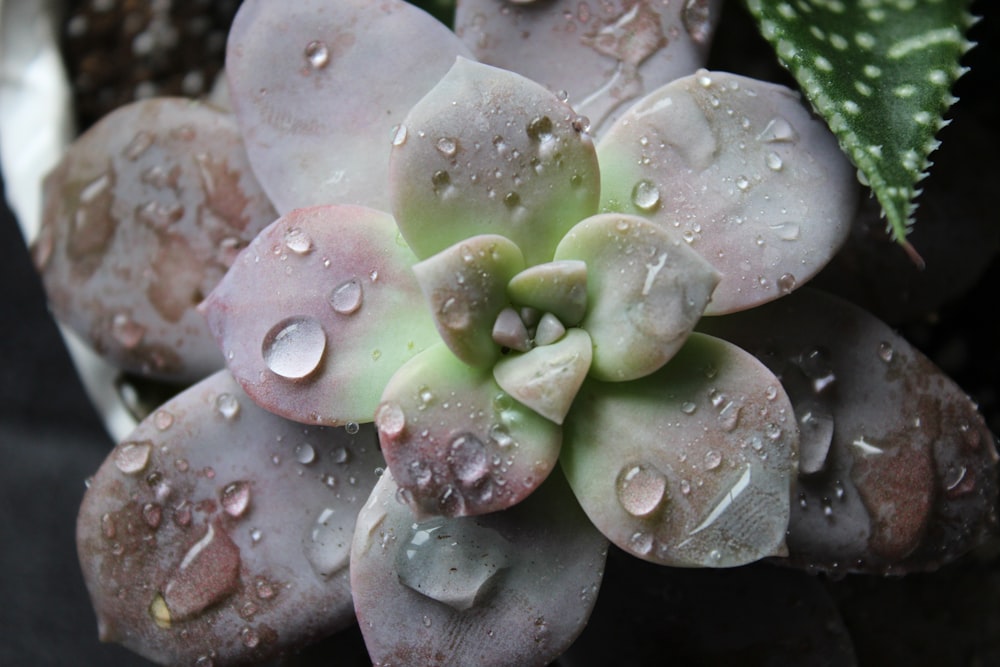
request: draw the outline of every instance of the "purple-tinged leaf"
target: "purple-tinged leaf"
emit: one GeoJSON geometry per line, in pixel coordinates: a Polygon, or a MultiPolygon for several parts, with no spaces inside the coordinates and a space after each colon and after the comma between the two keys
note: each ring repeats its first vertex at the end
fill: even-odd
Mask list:
{"type": "Polygon", "coordinates": [[[421,10],[400,0],[338,0],[334,2],[311,0],[282,3],[265,0],[245,0],[235,18],[229,38],[226,63],[232,103],[239,118],[256,173],[280,212],[303,206],[338,203],[366,205],[388,211],[389,202],[385,179],[393,126],[399,124],[405,113],[448,71],[457,56],[469,53],[449,30],[421,10]]]}
{"type": "Polygon", "coordinates": [[[696,333],[667,365],[654,374],[629,383],[585,382],[566,420],[562,467],[588,517],[613,543],[641,558],[665,565],[693,567],[733,567],[785,552],[785,537],[798,436],[791,405],[775,377],[751,355],[725,341],[696,333]]]}
{"type": "Polygon", "coordinates": [[[801,431],[802,468],[793,491],[792,515],[788,533],[789,563],[822,570],[891,573],[933,569],[959,556],[996,531],[997,471],[996,442],[968,397],[936,367],[880,321],[847,302],[811,289],[757,310],[705,321],[699,328],[726,337],[756,354],[779,376],[793,403],[801,431]]]}
{"type": "Polygon", "coordinates": [[[401,490],[401,500],[409,504],[416,515],[424,517],[431,515],[455,516],[476,515],[504,509],[521,501],[539,486],[555,466],[561,441],[561,428],[508,396],[495,381],[490,368],[470,368],[455,357],[445,345],[437,345],[414,357],[395,374],[387,386],[375,417],[384,456],[401,490]]]}
{"type": "Polygon", "coordinates": [[[306,426],[277,417],[255,406],[226,371],[220,371],[162,406],[113,451],[96,474],[84,498],[77,525],[77,542],[84,578],[96,610],[101,640],[115,641],[160,664],[245,664],[272,658],[349,625],[353,621],[348,562],[356,515],[376,482],[375,467],[381,463],[374,431],[369,425],[356,430],[306,426]]]}
{"type": "Polygon", "coordinates": [[[593,143],[571,108],[536,83],[513,73],[460,59],[436,87],[411,110],[396,135],[390,162],[390,186],[393,210],[404,237],[419,257],[426,258],[473,235],[486,234],[505,235],[519,246],[529,266],[551,260],[557,242],[573,224],[596,211],[599,197],[599,173],[593,143]]]}
{"type": "Polygon", "coordinates": [[[723,275],[705,314],[714,315],[745,309],[774,299],[800,286],[824,266],[846,239],[856,210],[858,186],[852,167],[825,125],[812,117],[797,95],[787,88],[734,75],[703,70],[654,91],[631,109],[604,135],[598,148],[602,167],[602,207],[645,216],[668,229],[675,230],[723,275]]]}
{"type": "Polygon", "coordinates": [[[439,340],[410,268],[416,258],[400,240],[391,216],[377,210],[354,206],[326,206],[294,210],[273,223],[239,256],[230,271],[201,307],[235,377],[256,403],[275,413],[300,422],[333,425],[371,421],[385,383],[407,359],[439,340]]]}
{"type": "Polygon", "coordinates": [[[521,250],[506,237],[494,235],[479,235],[452,246],[414,265],[413,270],[442,339],[453,353],[465,363],[475,366],[487,366],[493,363],[500,352],[500,347],[494,340],[493,332],[499,316],[509,305],[506,294],[507,282],[525,267],[521,250]]]}
{"type": "Polygon", "coordinates": [[[587,265],[587,312],[580,326],[593,338],[594,356],[590,376],[606,381],[624,381],[650,374],[664,365],[681,347],[704,311],[719,280],[716,270],[671,232],[643,218],[620,214],[598,214],[575,225],[556,248],[556,260],[580,259],[587,265]]]}
{"type": "Polygon", "coordinates": [[[648,0],[603,0],[599,2],[538,2],[516,7],[494,0],[459,0],[456,13],[456,32],[482,62],[518,72],[555,91],[563,91],[579,113],[590,117],[596,133],[602,133],[627,106],[651,91],[704,65],[722,3],[718,0],[679,0],[665,3],[648,0]]]}
{"type": "Polygon", "coordinates": [[[608,544],[580,510],[560,473],[556,472],[525,502],[513,508],[483,516],[448,519],[438,518],[415,524],[411,512],[397,500],[401,491],[386,472],[359,516],[351,557],[351,573],[357,617],[374,665],[420,665],[545,666],[566,649],[588,621],[600,584],[608,544]]]}
{"type": "Polygon", "coordinates": [[[223,360],[195,306],[217,284],[237,254],[276,214],[252,175],[235,121],[229,116],[207,106],[180,99],[159,99],[139,102],[117,109],[77,139],[45,182],[45,206],[40,234],[33,248],[34,259],[41,272],[52,309],[58,317],[112,364],[130,371],[167,380],[193,381],[223,366],[223,360]]]}

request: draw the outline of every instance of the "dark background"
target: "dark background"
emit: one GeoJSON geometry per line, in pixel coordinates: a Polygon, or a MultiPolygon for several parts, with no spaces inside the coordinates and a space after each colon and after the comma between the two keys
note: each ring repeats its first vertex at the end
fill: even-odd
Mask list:
{"type": "MultiPolygon", "coordinates": [[[[5,206],[0,211],[0,665],[142,665],[149,664],[121,648],[97,642],[96,622],[84,589],[75,555],[74,524],[86,477],[96,471],[112,444],[84,395],[52,320],[15,221],[5,206]]],[[[924,274],[910,267],[890,243],[871,241],[889,263],[846,282],[840,274],[828,278],[886,317],[958,381],[980,405],[995,434],[1000,428],[998,384],[1000,328],[996,322],[1000,269],[995,257],[1000,219],[993,195],[1000,175],[996,161],[1000,151],[1000,116],[995,98],[1000,60],[995,40],[1000,13],[994,0],[973,3],[979,14],[990,15],[972,31],[980,44],[965,61],[974,68],[958,85],[961,101],[950,113],[956,121],[941,134],[944,143],[927,186],[917,230],[914,241],[930,263],[924,274]],[[966,280],[973,286],[941,305],[935,293],[943,286],[961,285],[966,280]],[[886,285],[885,293],[872,287],[873,281],[886,285]],[[950,239],[959,245],[941,251],[950,239]]],[[[934,574],[886,580],[861,576],[824,582],[839,604],[862,665],[1000,665],[1000,561],[995,550],[985,550],[934,574]]],[[[762,45],[743,36],[738,12],[720,30],[720,40],[732,35],[727,52],[713,56],[720,68],[741,70],[746,52],[760,52],[762,45]]],[[[358,663],[356,634],[315,651],[301,661],[339,664],[358,663]]],[[[669,661],[670,647],[663,647],[664,659],[669,661]]]]}

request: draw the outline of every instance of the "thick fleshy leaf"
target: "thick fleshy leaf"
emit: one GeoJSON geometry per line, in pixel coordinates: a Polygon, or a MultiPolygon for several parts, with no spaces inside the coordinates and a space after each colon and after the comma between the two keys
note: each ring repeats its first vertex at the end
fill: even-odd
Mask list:
{"type": "Polygon", "coordinates": [[[490,368],[471,368],[460,361],[443,345],[437,345],[416,356],[396,373],[387,386],[375,418],[384,455],[402,491],[401,498],[419,516],[437,515],[452,516],[476,515],[503,509],[518,503],[542,483],[556,463],[561,442],[561,428],[508,396],[495,382],[490,368]]]}
{"type": "Polygon", "coordinates": [[[721,0],[678,0],[674,2],[655,2],[651,0],[603,0],[599,2],[534,2],[515,7],[495,0],[460,0],[456,13],[456,32],[474,52],[479,61],[521,73],[554,91],[564,91],[576,110],[590,118],[599,134],[630,104],[651,91],[704,65],[721,6],[721,0]]]}
{"type": "Polygon", "coordinates": [[[371,421],[385,383],[404,362],[439,339],[410,268],[416,257],[399,240],[392,218],[386,213],[357,206],[324,206],[292,211],[273,223],[240,255],[231,270],[200,307],[225,354],[228,366],[249,395],[264,408],[298,422],[332,425],[371,421]]]}
{"type": "Polygon", "coordinates": [[[45,182],[45,205],[41,230],[33,248],[34,260],[41,271],[51,307],[58,318],[114,365],[136,373],[171,380],[196,380],[223,366],[223,359],[195,307],[219,281],[239,251],[277,215],[252,175],[234,119],[210,107],[177,98],[142,101],[117,109],[77,139],[45,182]]]}
{"type": "Polygon", "coordinates": [[[508,281],[525,267],[521,250],[507,238],[495,235],[479,235],[452,246],[415,265],[413,270],[430,310],[439,334],[454,354],[466,363],[475,366],[486,366],[492,364],[500,353],[500,346],[494,341],[493,330],[501,312],[509,306],[506,293],[508,281]]]}
{"type": "Polygon", "coordinates": [[[101,640],[119,642],[156,663],[231,665],[267,660],[348,625],[353,621],[348,563],[356,516],[376,482],[375,468],[381,461],[373,427],[339,429],[308,427],[279,418],[255,406],[226,371],[220,371],[166,403],[111,452],[85,494],[77,525],[77,542],[84,578],[96,610],[101,640]]]}
{"type": "Polygon", "coordinates": [[[522,307],[533,308],[543,313],[551,313],[567,326],[575,326],[579,324],[586,312],[587,304],[587,264],[579,260],[561,260],[533,266],[513,277],[506,288],[511,301],[522,307]]]}
{"type": "Polygon", "coordinates": [[[594,145],[573,110],[540,85],[511,72],[459,59],[441,82],[411,110],[396,135],[390,162],[392,208],[404,237],[419,257],[428,257],[473,235],[496,234],[507,236],[520,247],[529,266],[550,260],[557,242],[573,224],[597,210],[600,182],[594,145]]]}
{"type": "Polygon", "coordinates": [[[414,522],[411,512],[397,500],[402,492],[386,472],[359,516],[351,557],[351,575],[357,616],[372,660],[377,665],[421,665],[542,666],[551,662],[568,647],[587,622],[600,584],[608,544],[580,510],[558,470],[524,504],[490,515],[414,522]]]}
{"type": "Polygon", "coordinates": [[[588,270],[587,311],[581,325],[591,336],[595,347],[590,375],[601,380],[624,381],[648,375],[663,366],[680,348],[704,311],[720,277],[713,267],[672,233],[643,218],[621,214],[598,214],[576,225],[560,243],[556,251],[556,259],[575,259],[585,261],[588,270]]]}
{"type": "Polygon", "coordinates": [[[572,328],[558,340],[552,343],[538,346],[523,354],[512,354],[499,360],[494,368],[494,377],[500,387],[517,400],[553,422],[561,425],[592,363],[593,349],[591,338],[584,329],[572,328]]]}
{"type": "Polygon", "coordinates": [[[842,300],[809,289],[760,309],[703,322],[705,330],[726,337],[756,354],[777,373],[792,399],[801,431],[801,468],[793,494],[792,516],[788,535],[789,562],[810,568],[888,573],[933,569],[967,551],[996,530],[997,458],[994,438],[965,394],[917,351],[877,319],[842,300]]]}
{"type": "Polygon", "coordinates": [[[832,257],[848,235],[856,209],[858,187],[852,167],[823,123],[812,117],[797,95],[784,87],[731,74],[701,71],[655,91],[629,110],[603,137],[599,147],[602,170],[602,207],[646,216],[668,229],[676,229],[693,248],[721,272],[722,279],[705,314],[720,314],[744,309],[775,299],[807,281],[832,257]]]}
{"type": "Polygon", "coordinates": [[[448,71],[457,56],[469,53],[457,38],[439,22],[416,7],[398,0],[336,0],[300,0],[286,4],[264,0],[245,0],[235,18],[228,41],[226,67],[233,106],[239,118],[254,169],[278,210],[283,213],[298,207],[332,203],[361,204],[388,211],[389,203],[385,180],[393,126],[400,123],[405,113],[448,71]]]}
{"type": "Polygon", "coordinates": [[[966,70],[958,61],[974,45],[963,34],[975,21],[968,10],[971,0],[918,2],[873,3],[845,10],[844,3],[814,3],[797,9],[790,4],[752,0],[746,4],[760,26],[762,35],[774,46],[781,61],[796,78],[810,102],[825,119],[880,202],[897,241],[908,246],[905,239],[915,211],[916,184],[927,175],[929,154],[940,144],[934,135],[948,123],[942,116],[956,100],[949,89],[966,70]]]}
{"type": "Polygon", "coordinates": [[[722,340],[695,333],[672,361],[656,373],[630,383],[585,382],[566,420],[562,466],[578,499],[592,521],[613,543],[646,560],[672,566],[727,567],[745,564],[772,555],[783,554],[798,436],[792,408],[777,379],[753,356],[722,340]]]}

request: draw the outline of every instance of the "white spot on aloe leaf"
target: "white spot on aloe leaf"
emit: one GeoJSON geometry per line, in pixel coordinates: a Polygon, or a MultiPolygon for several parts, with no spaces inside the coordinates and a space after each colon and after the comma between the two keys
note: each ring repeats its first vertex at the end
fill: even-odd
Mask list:
{"type": "Polygon", "coordinates": [[[582,221],[567,234],[556,250],[556,260],[574,259],[585,263],[587,270],[587,312],[580,326],[589,333],[594,343],[594,358],[590,374],[599,379],[613,381],[630,380],[656,371],[678,350],[702,314],[719,279],[715,270],[695,252],[658,225],[633,215],[601,214],[582,221]]]}
{"type": "Polygon", "coordinates": [[[602,209],[639,214],[680,235],[722,275],[705,313],[711,315],[731,312],[770,300],[805,282],[827,262],[847,236],[854,214],[857,191],[853,171],[832,134],[786,88],[729,74],[702,70],[653,92],[629,111],[604,135],[598,147],[602,170],[602,209]],[[652,185],[659,192],[659,204],[650,207],[652,185]],[[780,280],[785,275],[795,276],[796,281],[780,280]]]}
{"type": "Polygon", "coordinates": [[[782,553],[789,509],[789,484],[798,444],[789,399],[779,388],[777,380],[759,361],[727,342],[694,333],[676,356],[660,371],[628,383],[585,383],[564,424],[567,444],[561,456],[562,466],[582,506],[600,530],[616,544],[648,561],[677,566],[729,567],[782,553]]]}
{"type": "Polygon", "coordinates": [[[503,357],[494,365],[493,373],[498,385],[516,399],[557,424],[561,424],[589,370],[592,358],[592,342],[585,330],[575,328],[567,331],[562,339],[549,345],[538,346],[527,353],[503,357]]]}
{"type": "Polygon", "coordinates": [[[414,107],[403,121],[409,132],[407,142],[393,147],[390,163],[390,193],[392,209],[403,236],[420,258],[427,258],[467,238],[482,234],[502,234],[520,247],[529,265],[547,261],[560,237],[574,223],[597,209],[599,178],[596,156],[590,137],[572,126],[576,113],[539,84],[511,72],[459,59],[449,73],[414,107]]]}

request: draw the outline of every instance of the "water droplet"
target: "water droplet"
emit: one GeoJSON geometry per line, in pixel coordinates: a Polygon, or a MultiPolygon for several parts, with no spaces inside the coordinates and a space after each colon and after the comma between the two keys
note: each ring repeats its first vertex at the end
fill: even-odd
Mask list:
{"type": "Polygon", "coordinates": [[[480,439],[471,433],[464,433],[459,435],[452,440],[449,456],[449,461],[457,478],[463,482],[473,484],[486,476],[489,470],[485,446],[480,439]]]}
{"type": "Polygon", "coordinates": [[[697,409],[697,404],[691,401],[687,401],[682,404],[680,409],[683,413],[689,415],[694,414],[697,409]]]}
{"type": "Polygon", "coordinates": [[[273,598],[276,592],[272,584],[264,578],[257,578],[254,583],[255,593],[259,599],[266,600],[273,598]]]}
{"type": "Polygon", "coordinates": [[[405,415],[400,406],[394,403],[387,402],[379,406],[375,416],[375,422],[380,434],[390,440],[395,440],[403,433],[406,423],[405,415]]]}
{"type": "Polygon", "coordinates": [[[153,416],[153,422],[156,428],[161,431],[166,431],[172,426],[174,419],[173,414],[165,410],[162,409],[155,412],[153,416]]]}
{"type": "Polygon", "coordinates": [[[640,556],[649,554],[653,546],[653,534],[644,532],[638,531],[630,536],[628,543],[629,549],[640,556]]]}
{"type": "Polygon", "coordinates": [[[680,482],[680,490],[683,495],[688,495],[691,490],[691,485],[688,479],[682,479],[680,482]]]}
{"type": "Polygon", "coordinates": [[[532,119],[527,126],[526,131],[530,139],[537,142],[542,143],[553,140],[552,132],[553,128],[551,119],[547,116],[539,116],[532,119]]]}
{"type": "Polygon", "coordinates": [[[440,137],[436,143],[436,150],[442,155],[449,158],[454,157],[457,152],[458,146],[458,141],[450,137],[440,137]]]}
{"type": "Polygon", "coordinates": [[[293,252],[299,255],[309,254],[313,248],[313,243],[311,238],[303,229],[296,227],[292,227],[285,231],[284,240],[285,246],[293,252]]]}
{"type": "Polygon", "coordinates": [[[273,327],[265,337],[262,347],[262,353],[265,364],[274,373],[284,378],[296,380],[307,377],[319,367],[326,348],[326,336],[320,324],[315,319],[305,316],[298,316],[284,320],[273,327]]]}
{"type": "Polygon", "coordinates": [[[316,460],[316,449],[307,442],[305,442],[295,448],[295,460],[306,466],[316,460]]]}
{"type": "Polygon", "coordinates": [[[251,529],[250,534],[251,542],[255,545],[261,541],[262,537],[262,532],[259,528],[255,528],[251,529]]]}
{"type": "Polygon", "coordinates": [[[587,116],[582,115],[575,117],[571,124],[575,131],[581,133],[589,132],[591,125],[590,119],[587,116]]]}
{"type": "Polygon", "coordinates": [[[440,195],[450,189],[451,179],[450,174],[444,170],[437,170],[432,175],[431,181],[433,189],[436,194],[440,195]]]}
{"type": "Polygon", "coordinates": [[[797,281],[794,275],[790,273],[784,273],[777,279],[777,285],[780,293],[787,294],[795,289],[797,281]]]}
{"type": "Polygon", "coordinates": [[[835,375],[830,362],[828,352],[823,348],[814,348],[806,351],[799,357],[798,364],[804,375],[812,381],[813,389],[816,393],[820,393],[835,381],[835,375]]]}
{"type": "Polygon", "coordinates": [[[316,573],[323,578],[329,578],[346,568],[349,561],[351,543],[353,534],[353,520],[342,518],[334,508],[324,508],[310,528],[305,548],[305,556],[316,573]]]}
{"type": "Polygon", "coordinates": [[[734,401],[728,401],[720,410],[718,416],[718,420],[721,427],[725,432],[732,432],[738,425],[741,414],[742,407],[734,401]]]}
{"type": "Polygon", "coordinates": [[[322,69],[328,65],[330,58],[330,54],[329,49],[325,43],[321,41],[310,41],[307,45],[304,51],[305,57],[309,66],[314,69],[322,69]]]}
{"type": "Polygon", "coordinates": [[[260,635],[253,629],[248,627],[242,629],[240,634],[242,643],[248,648],[256,648],[260,642],[260,635]]]}
{"type": "Polygon", "coordinates": [[[658,209],[661,203],[660,191],[654,183],[648,180],[644,179],[636,183],[631,194],[633,204],[640,210],[644,212],[652,212],[658,209]]]}
{"type": "Polygon", "coordinates": [[[214,524],[208,524],[206,533],[187,550],[178,566],[174,569],[163,590],[163,600],[172,620],[183,620],[193,616],[230,595],[238,586],[241,561],[239,549],[224,530],[214,524]]]}
{"type": "Polygon", "coordinates": [[[345,426],[346,433],[350,435],[354,435],[358,433],[360,429],[360,425],[356,422],[348,422],[345,426]]]}
{"type": "Polygon", "coordinates": [[[503,201],[505,205],[508,209],[513,209],[518,207],[521,203],[520,195],[516,192],[511,191],[513,192],[509,192],[504,196],[503,201]]]}
{"type": "Polygon", "coordinates": [[[802,474],[808,475],[818,473],[824,468],[831,444],[834,430],[834,422],[832,414],[825,408],[814,402],[804,402],[796,407],[796,413],[798,418],[800,435],[799,469],[802,474]]]}
{"type": "Polygon", "coordinates": [[[718,451],[710,450],[705,453],[704,461],[706,470],[712,470],[718,468],[721,464],[722,460],[722,456],[718,451]]]}
{"type": "Polygon", "coordinates": [[[437,518],[420,524],[413,524],[396,557],[396,565],[399,581],[414,591],[445,604],[459,611],[469,609],[491,592],[490,581],[508,564],[512,547],[504,537],[492,529],[468,520],[452,520],[437,518]]]}
{"type": "Polygon", "coordinates": [[[772,118],[758,136],[758,140],[764,142],[793,142],[798,139],[798,135],[788,120],[779,116],[772,118]]]}
{"type": "Polygon", "coordinates": [[[391,142],[393,146],[401,146],[406,142],[408,133],[405,125],[401,124],[392,127],[391,138],[391,142]]]}
{"type": "Polygon", "coordinates": [[[232,483],[228,485],[222,490],[220,499],[223,508],[226,513],[233,517],[239,517],[244,514],[249,505],[250,499],[250,482],[240,480],[232,483]]]}
{"type": "Polygon", "coordinates": [[[749,181],[746,177],[741,175],[736,179],[735,183],[738,189],[744,191],[748,189],[749,185],[749,181]]]}
{"type": "Polygon", "coordinates": [[[799,239],[801,231],[799,224],[794,222],[784,222],[770,225],[769,224],[770,229],[782,240],[787,241],[794,241],[799,239]]]}
{"type": "Polygon", "coordinates": [[[363,301],[363,288],[361,282],[356,278],[351,278],[334,288],[331,293],[329,299],[331,306],[337,313],[345,315],[352,314],[358,310],[361,306],[363,301]]]}
{"type": "Polygon", "coordinates": [[[348,449],[343,446],[338,446],[331,451],[330,456],[332,461],[338,464],[342,464],[347,462],[350,456],[348,449]]]}
{"type": "Polygon", "coordinates": [[[218,412],[225,418],[230,420],[234,418],[238,415],[240,408],[240,404],[237,398],[231,394],[227,393],[222,393],[216,398],[215,405],[218,412]]]}
{"type": "Polygon", "coordinates": [[[115,465],[122,472],[128,474],[136,474],[144,470],[149,462],[152,446],[152,442],[148,441],[130,441],[122,444],[118,447],[115,456],[115,465]]]}
{"type": "Polygon", "coordinates": [[[647,517],[656,512],[666,498],[667,479],[653,464],[642,463],[624,466],[618,474],[616,486],[617,497],[624,510],[635,517],[647,517]]]}
{"type": "Polygon", "coordinates": [[[881,360],[887,363],[892,361],[894,354],[894,350],[890,342],[884,341],[880,341],[878,348],[878,355],[881,360]]]}

